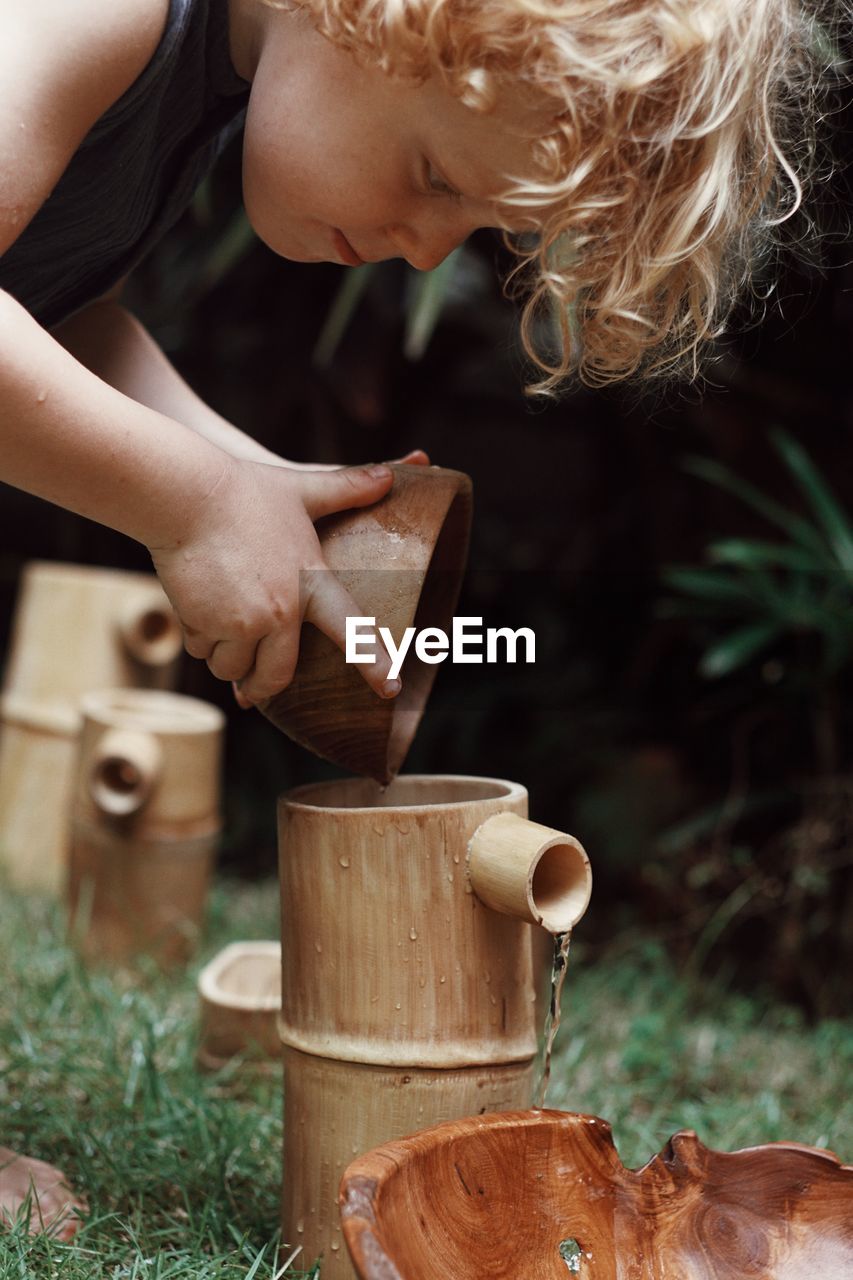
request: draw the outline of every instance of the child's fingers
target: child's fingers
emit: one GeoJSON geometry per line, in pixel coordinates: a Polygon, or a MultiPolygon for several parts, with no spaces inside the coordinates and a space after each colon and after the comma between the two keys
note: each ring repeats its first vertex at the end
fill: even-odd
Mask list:
{"type": "Polygon", "coordinates": [[[427,466],[431,465],[429,456],[424,450],[416,449],[411,451],[401,458],[391,460],[391,464],[406,465],[416,465],[427,466]]]}
{"type": "Polygon", "coordinates": [[[207,659],[207,664],[213,675],[220,679],[233,682],[240,680],[249,674],[255,664],[257,643],[255,639],[221,639],[214,646],[207,659]]]}
{"type": "MultiPolygon", "coordinates": [[[[312,575],[311,591],[304,617],[330,638],[342,651],[346,651],[346,618],[362,616],[360,607],[331,571],[321,570],[312,575]]],[[[374,663],[359,663],[357,668],[370,687],[382,698],[396,697],[402,687],[399,678],[390,679],[391,659],[381,642],[377,639],[374,663]]]]}
{"type": "Polygon", "coordinates": [[[293,678],[298,656],[300,629],[298,625],[281,628],[263,637],[256,647],[254,668],[239,681],[238,701],[241,706],[252,705],[272,697],[290,684],[293,678]]]}
{"type": "Polygon", "coordinates": [[[215,646],[215,642],[211,640],[203,633],[182,622],[183,640],[185,650],[191,657],[206,660],[211,654],[215,646]]]}
{"type": "Polygon", "coordinates": [[[312,522],[325,515],[352,508],[367,506],[377,501],[387,493],[393,482],[393,473],[386,464],[358,467],[349,467],[327,472],[301,472],[293,474],[305,508],[312,522]]]}
{"type": "Polygon", "coordinates": [[[244,710],[250,709],[254,704],[242,693],[239,682],[232,682],[232,691],[236,702],[239,707],[244,710]]]}

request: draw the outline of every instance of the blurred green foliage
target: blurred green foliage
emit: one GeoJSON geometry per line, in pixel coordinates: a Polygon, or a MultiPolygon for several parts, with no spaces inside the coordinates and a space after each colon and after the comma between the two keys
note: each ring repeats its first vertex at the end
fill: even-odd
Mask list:
{"type": "Polygon", "coordinates": [[[686,461],[686,471],[728,491],[782,531],[785,539],[777,542],[753,538],[712,538],[704,554],[710,568],[671,567],[664,570],[663,581],[681,593],[681,599],[671,599],[661,604],[661,616],[685,614],[715,623],[724,634],[705,650],[699,665],[701,675],[711,678],[730,674],[769,649],[774,642],[789,634],[814,634],[818,663],[810,661],[802,673],[802,684],[818,683],[830,680],[853,659],[853,524],[804,448],[788,432],[777,430],[769,435],[809,505],[806,516],[781,505],[775,499],[713,460],[695,457],[686,461]]]}

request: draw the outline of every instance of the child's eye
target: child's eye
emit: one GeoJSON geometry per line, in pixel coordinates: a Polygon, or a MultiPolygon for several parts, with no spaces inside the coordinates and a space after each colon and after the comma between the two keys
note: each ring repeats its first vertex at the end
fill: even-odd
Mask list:
{"type": "Polygon", "coordinates": [[[460,192],[455,189],[434,169],[432,165],[427,164],[427,184],[430,191],[435,193],[446,196],[456,201],[461,201],[463,198],[460,192]]]}

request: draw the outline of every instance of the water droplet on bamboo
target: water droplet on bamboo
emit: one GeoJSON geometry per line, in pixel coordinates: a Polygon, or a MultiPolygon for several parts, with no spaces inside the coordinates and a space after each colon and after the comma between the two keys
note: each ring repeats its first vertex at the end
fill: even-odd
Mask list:
{"type": "Polygon", "coordinates": [[[339,859],[339,864],[342,868],[346,869],[350,867],[350,861],[348,857],[342,856],[339,859]]]}
{"type": "Polygon", "coordinates": [[[411,941],[416,941],[418,936],[417,932],[414,927],[410,928],[409,937],[411,941]]]}

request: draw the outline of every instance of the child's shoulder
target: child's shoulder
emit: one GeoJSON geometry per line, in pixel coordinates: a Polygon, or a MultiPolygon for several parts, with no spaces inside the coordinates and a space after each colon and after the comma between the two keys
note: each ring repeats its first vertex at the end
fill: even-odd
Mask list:
{"type": "Polygon", "coordinates": [[[150,61],[164,32],[170,0],[123,0],[116,4],[93,0],[0,0],[0,252],[9,244],[55,184],[74,151],[96,120],[126,91],[150,61]],[[2,226],[2,215],[14,209],[17,230],[2,226]]]}

